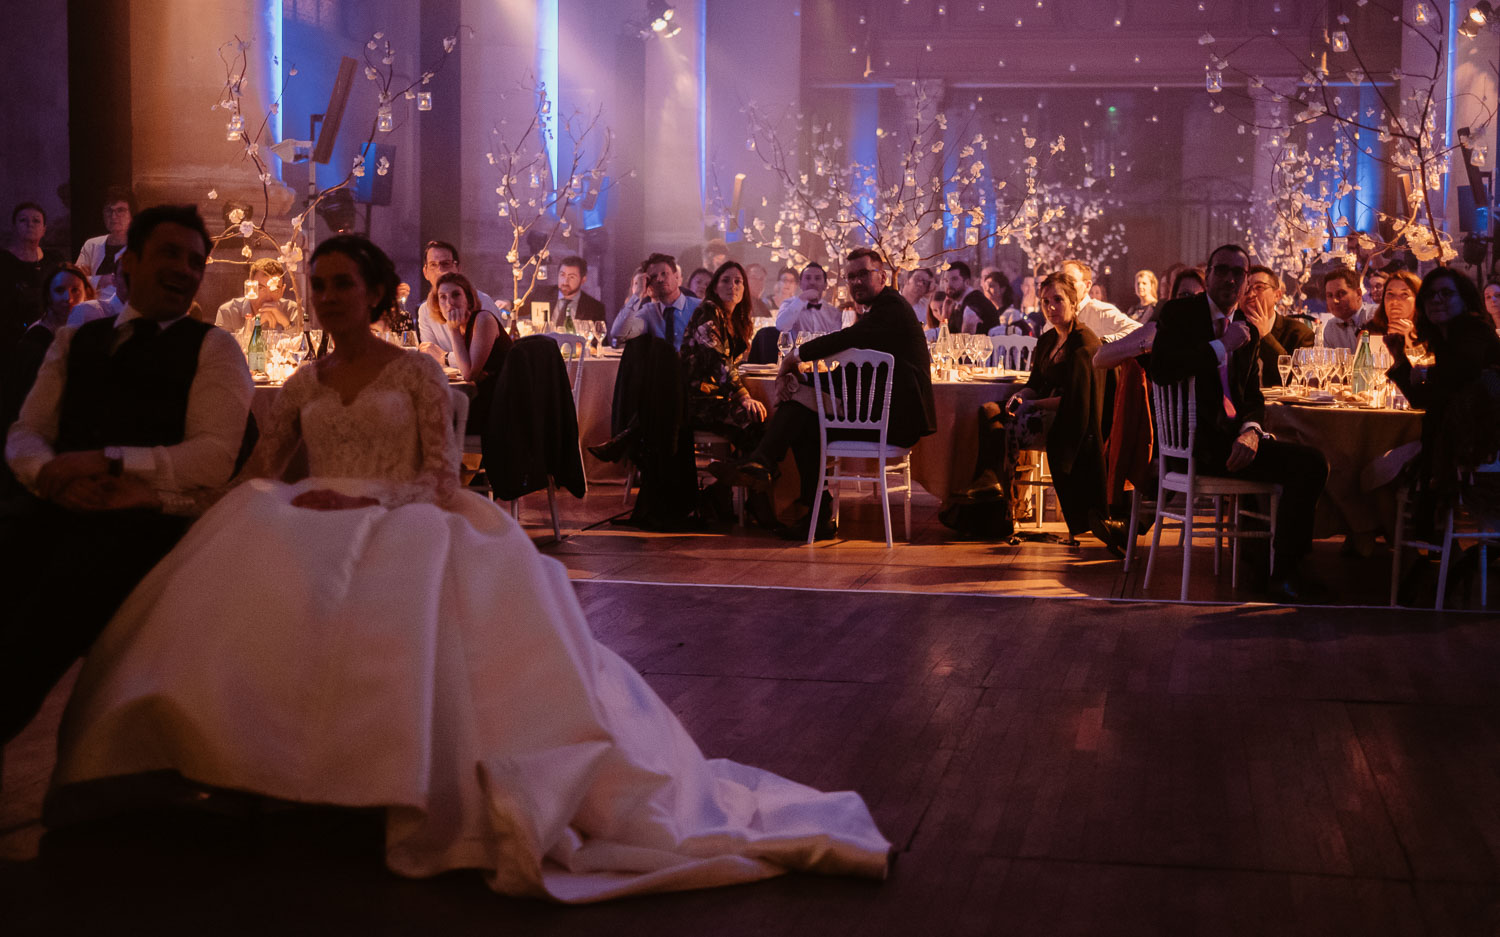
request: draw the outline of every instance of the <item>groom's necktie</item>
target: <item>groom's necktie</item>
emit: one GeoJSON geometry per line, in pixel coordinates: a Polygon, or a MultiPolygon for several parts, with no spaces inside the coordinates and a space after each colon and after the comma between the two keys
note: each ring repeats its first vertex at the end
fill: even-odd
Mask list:
{"type": "Polygon", "coordinates": [[[664,334],[666,340],[676,345],[675,337],[676,311],[675,305],[664,304],[663,308],[664,334]]]}

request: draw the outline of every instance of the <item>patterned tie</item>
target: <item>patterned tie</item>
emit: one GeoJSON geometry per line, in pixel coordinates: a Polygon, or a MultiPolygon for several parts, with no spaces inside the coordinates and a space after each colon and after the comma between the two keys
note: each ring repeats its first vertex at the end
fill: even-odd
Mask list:
{"type": "MultiPolygon", "coordinates": [[[[1228,364],[1229,356],[1226,351],[1224,363],[1219,365],[1218,370],[1222,393],[1222,404],[1226,417],[1232,420],[1236,418],[1236,410],[1231,400],[1228,372],[1228,364]]],[[[1227,328],[1229,320],[1226,316],[1216,321],[1215,326],[1216,338],[1222,339],[1227,328]]]]}
{"type": "Polygon", "coordinates": [[[564,299],[561,304],[557,325],[560,327],[565,323],[570,313],[571,299],[564,299]]]}

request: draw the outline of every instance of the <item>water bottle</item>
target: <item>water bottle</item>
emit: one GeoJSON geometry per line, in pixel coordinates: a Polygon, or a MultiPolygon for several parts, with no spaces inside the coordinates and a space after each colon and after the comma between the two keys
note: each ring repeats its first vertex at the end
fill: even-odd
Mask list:
{"type": "Polygon", "coordinates": [[[1373,366],[1369,332],[1362,329],[1359,333],[1357,349],[1350,370],[1350,382],[1351,390],[1357,395],[1363,395],[1373,389],[1374,383],[1372,379],[1373,366]]]}
{"type": "Polygon", "coordinates": [[[249,368],[252,373],[265,373],[267,368],[267,346],[262,331],[260,314],[256,314],[253,321],[253,327],[247,350],[249,368]]]}

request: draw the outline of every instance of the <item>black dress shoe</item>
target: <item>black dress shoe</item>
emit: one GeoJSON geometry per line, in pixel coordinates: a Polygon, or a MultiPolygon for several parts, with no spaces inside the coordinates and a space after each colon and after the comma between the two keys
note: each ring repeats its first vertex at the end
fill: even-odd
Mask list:
{"type": "Polygon", "coordinates": [[[1092,518],[1091,531],[1105,546],[1112,555],[1119,559],[1123,559],[1125,555],[1125,534],[1124,527],[1120,522],[1108,520],[1096,515],[1092,518]]]}
{"type": "MultiPolygon", "coordinates": [[[[804,521],[799,523],[784,525],[777,531],[778,536],[785,540],[797,542],[806,542],[808,538],[808,523],[804,521]]],[[[831,520],[818,524],[813,539],[818,540],[830,540],[835,538],[837,533],[837,525],[831,520]]]]}
{"type": "Polygon", "coordinates": [[[1314,581],[1297,575],[1275,573],[1269,577],[1264,588],[1265,596],[1273,602],[1284,604],[1297,604],[1320,600],[1326,595],[1326,589],[1314,581]]]}
{"type": "Polygon", "coordinates": [[[963,497],[968,500],[981,502],[998,500],[1004,497],[1005,490],[995,471],[986,468],[963,493],[963,497]]]}
{"type": "Polygon", "coordinates": [[[588,451],[597,459],[604,462],[612,463],[620,461],[627,454],[630,443],[636,435],[637,431],[635,426],[631,426],[602,444],[587,446],[588,451]]]}
{"type": "Polygon", "coordinates": [[[737,462],[717,460],[710,463],[706,469],[717,480],[733,486],[744,487],[755,492],[768,492],[773,488],[776,476],[772,470],[758,461],[749,459],[737,462]]]}

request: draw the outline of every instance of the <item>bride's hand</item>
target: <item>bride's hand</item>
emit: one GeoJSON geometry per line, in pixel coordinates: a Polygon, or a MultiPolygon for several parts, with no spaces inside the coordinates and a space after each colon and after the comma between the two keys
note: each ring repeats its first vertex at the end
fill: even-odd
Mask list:
{"type": "Polygon", "coordinates": [[[291,501],[292,506],[325,511],[355,509],[380,505],[378,499],[361,496],[352,496],[328,489],[317,489],[301,493],[291,501]]]}

